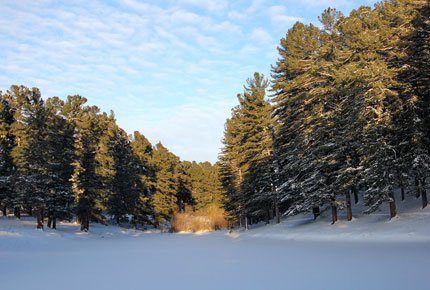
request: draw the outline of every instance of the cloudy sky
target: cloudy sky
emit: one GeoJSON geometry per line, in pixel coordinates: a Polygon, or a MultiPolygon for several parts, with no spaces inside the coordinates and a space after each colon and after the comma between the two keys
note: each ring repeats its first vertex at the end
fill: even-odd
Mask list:
{"type": "Polygon", "coordinates": [[[130,133],[136,130],[140,131],[153,143],[160,141],[182,159],[215,162],[221,145],[224,123],[236,101],[236,94],[241,92],[246,79],[256,71],[270,75],[270,65],[275,63],[277,56],[276,46],[289,28],[297,21],[317,23],[317,17],[323,9],[329,6],[337,8],[345,13],[360,5],[371,5],[377,1],[369,0],[252,0],[229,1],[225,0],[150,0],[146,1],[128,0],[77,0],[73,1],[25,0],[0,0],[0,88],[4,91],[14,83],[40,88],[44,97],[57,96],[64,98],[68,95],[79,94],[88,98],[90,103],[98,106],[104,111],[114,110],[120,126],[130,133]]]}

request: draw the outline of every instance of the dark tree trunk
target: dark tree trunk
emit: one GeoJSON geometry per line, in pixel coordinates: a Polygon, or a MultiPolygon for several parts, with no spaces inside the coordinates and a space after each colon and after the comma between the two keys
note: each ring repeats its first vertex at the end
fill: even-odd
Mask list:
{"type": "Polygon", "coordinates": [[[52,229],[56,229],[56,217],[55,214],[52,218],[52,229]]]}
{"type": "Polygon", "coordinates": [[[43,229],[43,224],[41,218],[41,209],[39,208],[38,207],[36,211],[37,225],[37,229],[43,229]]]}
{"type": "Polygon", "coordinates": [[[81,231],[89,231],[89,217],[85,215],[86,216],[81,217],[81,231]]]}
{"type": "Polygon", "coordinates": [[[280,217],[279,206],[277,201],[275,201],[275,211],[276,223],[279,224],[280,222],[280,217]]]}
{"type": "Polygon", "coordinates": [[[426,182],[424,177],[421,182],[421,190],[422,204],[422,208],[425,208],[426,207],[428,203],[426,189],[426,182]]]}
{"type": "Polygon", "coordinates": [[[52,222],[52,215],[50,214],[48,214],[47,227],[50,228],[51,228],[52,222]]]}
{"type": "Polygon", "coordinates": [[[312,210],[314,216],[314,220],[318,219],[317,218],[320,214],[320,209],[318,205],[317,207],[313,207],[312,210]]]}
{"type": "Polygon", "coordinates": [[[358,197],[358,191],[356,187],[354,186],[352,189],[352,190],[354,197],[354,204],[357,204],[359,200],[358,197]]]}
{"type": "Polygon", "coordinates": [[[418,177],[415,177],[416,193],[415,197],[418,199],[420,197],[421,193],[421,188],[420,183],[418,177]]]}
{"type": "Polygon", "coordinates": [[[401,186],[401,197],[402,201],[405,200],[405,190],[403,186],[401,186]]]}
{"type": "Polygon", "coordinates": [[[19,219],[21,218],[21,214],[20,207],[15,207],[14,210],[14,216],[18,218],[19,219]]]}
{"type": "Polygon", "coordinates": [[[31,206],[27,208],[27,212],[29,216],[33,216],[33,211],[31,206]]]}
{"type": "Polygon", "coordinates": [[[427,190],[422,190],[422,208],[425,208],[428,204],[427,196],[426,191],[427,190]]]}
{"type": "Polygon", "coordinates": [[[45,209],[43,208],[42,207],[40,213],[42,224],[44,223],[45,215],[45,209]]]}
{"type": "Polygon", "coordinates": [[[346,199],[347,215],[347,221],[351,221],[352,219],[352,211],[351,198],[350,191],[347,191],[346,195],[346,199]]]}
{"type": "Polygon", "coordinates": [[[335,206],[333,206],[331,207],[332,211],[332,224],[333,224],[338,220],[337,211],[337,207],[335,206]]]}
{"type": "Polygon", "coordinates": [[[389,203],[390,215],[390,219],[396,216],[397,212],[396,214],[396,207],[394,194],[391,192],[389,195],[389,196],[392,200],[389,203]]]}
{"type": "Polygon", "coordinates": [[[270,224],[270,208],[266,211],[265,218],[265,223],[266,225],[270,224]]]}
{"type": "Polygon", "coordinates": [[[7,216],[7,210],[6,206],[2,208],[2,212],[3,216],[7,216]]]}
{"type": "Polygon", "coordinates": [[[273,220],[275,215],[274,214],[274,204],[269,210],[269,220],[273,220]]]}

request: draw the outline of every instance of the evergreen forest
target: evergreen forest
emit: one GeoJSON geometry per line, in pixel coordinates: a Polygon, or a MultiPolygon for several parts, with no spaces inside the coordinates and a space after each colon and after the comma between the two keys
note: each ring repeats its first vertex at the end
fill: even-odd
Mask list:
{"type": "Polygon", "coordinates": [[[374,8],[362,6],[345,16],[334,8],[325,9],[319,18],[320,26],[297,22],[280,41],[277,62],[272,66],[270,80],[258,72],[246,81],[243,92],[237,96],[238,101],[225,125],[223,148],[219,158],[221,179],[226,197],[225,208],[232,219],[246,227],[250,224],[273,219],[279,224],[280,217],[309,212],[317,218],[323,209],[331,210],[333,224],[338,220],[338,209],[346,210],[348,221],[352,219],[352,202],[363,202],[367,213],[376,212],[383,205],[388,205],[390,217],[396,216],[396,202],[412,197],[421,199],[422,207],[427,207],[427,193],[430,167],[430,2],[415,0],[387,0],[376,4],[374,8]]]}
{"type": "Polygon", "coordinates": [[[111,223],[125,223],[140,227],[164,225],[170,221],[174,212],[214,207],[221,211],[221,189],[217,166],[209,163],[183,162],[160,143],[154,146],[138,131],[129,137],[117,124],[113,112],[109,114],[100,111],[99,107],[87,105],[85,98],[78,95],[68,96],[66,101],[54,97],[43,100],[38,89],[14,85],[6,92],[0,95],[0,132],[1,136],[0,153],[0,202],[3,215],[13,212],[18,219],[23,212],[37,217],[37,227],[42,229],[45,219],[48,227],[56,228],[57,219],[64,220],[76,219],[81,225],[81,230],[89,231],[90,222],[111,223]]]}
{"type": "Polygon", "coordinates": [[[423,208],[427,206],[427,193],[430,174],[430,2],[426,0],[385,0],[372,7],[363,6],[354,10],[347,16],[332,8],[325,9],[319,18],[320,25],[295,23],[279,42],[277,61],[272,65],[270,77],[257,72],[247,80],[225,125],[221,151],[216,164],[183,161],[160,143],[153,145],[138,131],[129,136],[117,123],[113,112],[105,113],[96,106],[88,105],[85,97],[73,95],[64,100],[57,97],[43,98],[39,90],[15,84],[0,95],[0,208],[4,216],[13,213],[18,219],[24,213],[37,218],[37,228],[57,228],[57,220],[76,220],[84,231],[89,231],[91,222],[125,224],[143,228],[176,225],[184,219],[217,219],[211,224],[213,229],[235,225],[246,226],[253,223],[279,221],[283,217],[310,212],[317,218],[322,210],[330,209],[333,223],[338,220],[338,210],[346,210],[348,220],[352,219],[352,203],[364,203],[366,213],[373,213],[386,204],[391,218],[397,215],[396,203],[406,199],[415,199],[423,208]]]}

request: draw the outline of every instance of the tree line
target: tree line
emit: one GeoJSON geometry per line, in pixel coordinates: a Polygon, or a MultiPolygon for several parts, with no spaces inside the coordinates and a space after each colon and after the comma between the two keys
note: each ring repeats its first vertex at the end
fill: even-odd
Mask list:
{"type": "Polygon", "coordinates": [[[408,194],[421,198],[423,209],[427,204],[427,193],[430,164],[430,2],[417,0],[385,0],[372,7],[362,6],[345,16],[335,9],[327,8],[319,18],[321,26],[297,22],[280,41],[278,60],[273,66],[270,81],[258,72],[248,80],[242,93],[237,96],[239,105],[232,109],[231,117],[226,121],[222,151],[219,156],[221,180],[226,198],[225,206],[231,218],[242,225],[275,218],[278,223],[281,215],[292,215],[305,212],[313,212],[316,219],[322,207],[331,209],[333,224],[338,220],[337,209],[346,209],[348,221],[352,219],[351,199],[357,201],[361,195],[368,213],[376,211],[384,204],[388,204],[391,218],[396,215],[395,191],[404,199],[408,194]]]}
{"type": "Polygon", "coordinates": [[[88,231],[91,221],[120,223],[124,222],[139,226],[169,224],[174,213],[184,211],[186,207],[196,210],[210,206],[221,207],[221,187],[218,176],[218,167],[207,162],[202,163],[182,161],[160,143],[154,146],[140,133],[136,131],[130,136],[117,125],[113,111],[109,114],[100,111],[99,107],[87,105],[87,99],[78,95],[70,96],[64,101],[57,97],[43,99],[39,89],[13,85],[7,92],[0,94],[0,208],[4,216],[11,212],[19,219],[24,212],[37,218],[37,228],[42,228],[47,217],[47,227],[56,228],[57,219],[66,220],[76,219],[81,224],[81,230],[88,231]]]}

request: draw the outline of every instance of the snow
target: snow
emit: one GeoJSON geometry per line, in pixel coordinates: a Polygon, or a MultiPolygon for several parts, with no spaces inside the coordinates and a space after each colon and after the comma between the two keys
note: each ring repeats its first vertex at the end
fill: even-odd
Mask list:
{"type": "Polygon", "coordinates": [[[344,222],[344,212],[339,212],[340,222],[330,226],[329,210],[323,212],[321,218],[314,222],[310,216],[303,215],[287,219],[278,225],[260,226],[248,231],[223,231],[195,234],[175,234],[137,231],[113,226],[93,225],[88,233],[80,232],[77,225],[70,223],[58,223],[58,230],[35,230],[35,220],[28,218],[20,220],[10,217],[0,217],[0,281],[1,289],[25,290],[76,289],[126,290],[149,289],[223,290],[254,289],[258,290],[287,289],[363,290],[378,289],[429,289],[428,277],[430,260],[430,209],[418,209],[418,201],[409,207],[399,209],[400,216],[390,221],[384,211],[368,216],[356,215],[352,222],[344,222]]]}

